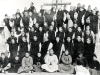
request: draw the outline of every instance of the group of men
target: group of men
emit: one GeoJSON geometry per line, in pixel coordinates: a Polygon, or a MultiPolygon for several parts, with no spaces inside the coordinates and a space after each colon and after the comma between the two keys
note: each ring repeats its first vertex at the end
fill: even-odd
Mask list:
{"type": "MultiPolygon", "coordinates": [[[[4,64],[6,60],[10,60],[9,63],[10,63],[0,67],[2,71],[3,72],[9,68],[13,68],[17,67],[18,73],[25,72],[42,71],[55,72],[59,71],[61,72],[65,72],[74,73],[78,71],[83,73],[83,69],[84,70],[85,74],[89,75],[90,73],[93,75],[94,72],[98,74],[100,69],[99,68],[97,69],[98,65],[100,68],[98,60],[97,62],[95,59],[96,55],[95,57],[94,51],[96,42],[98,42],[97,38],[99,21],[100,21],[100,13],[97,9],[96,7],[92,10],[90,5],[89,5],[87,10],[85,9],[85,5],[80,5],[82,4],[78,3],[76,8],[72,6],[70,7],[70,11],[67,10],[65,5],[63,11],[60,7],[57,11],[54,6],[48,11],[46,11],[42,5],[39,13],[36,12],[36,9],[33,2],[31,2],[29,10],[25,7],[23,12],[21,14],[19,9],[18,8],[16,13],[12,15],[12,18],[9,18],[7,14],[5,16],[4,20],[3,20],[11,35],[6,41],[6,42],[9,46],[9,51],[10,55],[9,59],[4,59],[5,53],[1,53],[1,61],[0,65],[4,64]],[[89,70],[85,67],[87,67],[91,68],[90,72],[87,71],[89,70]],[[11,67],[8,67],[10,64],[11,64],[11,67]],[[80,65],[76,67],[73,67],[77,65],[80,65]],[[79,69],[81,66],[82,70],[79,69]],[[20,63],[21,61],[22,63],[22,64],[20,63]],[[32,65],[35,64],[34,66],[32,65]],[[71,65],[73,64],[74,66],[71,65]],[[7,68],[5,69],[6,66],[7,68]]],[[[10,71],[13,70],[15,69],[11,69],[10,71]]],[[[79,74],[81,73],[77,73],[77,75],[79,74]]]]}

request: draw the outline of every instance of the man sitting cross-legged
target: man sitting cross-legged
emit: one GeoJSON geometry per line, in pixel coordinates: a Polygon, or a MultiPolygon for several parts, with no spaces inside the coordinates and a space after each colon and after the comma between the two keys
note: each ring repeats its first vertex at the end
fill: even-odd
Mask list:
{"type": "Polygon", "coordinates": [[[43,69],[47,71],[48,72],[54,72],[58,70],[58,59],[56,55],[54,53],[53,49],[50,49],[49,52],[50,53],[46,55],[44,59],[45,62],[46,63],[41,66],[42,68],[43,69]]]}
{"type": "Polygon", "coordinates": [[[22,60],[22,65],[18,70],[18,74],[22,72],[29,72],[33,70],[33,60],[28,51],[27,53],[26,51],[25,56],[22,60]]]}

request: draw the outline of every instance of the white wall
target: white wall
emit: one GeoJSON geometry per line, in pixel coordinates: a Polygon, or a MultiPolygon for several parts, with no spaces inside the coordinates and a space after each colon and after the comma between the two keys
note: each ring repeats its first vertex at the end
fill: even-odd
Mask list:
{"type": "MultiPolygon", "coordinates": [[[[34,2],[35,8],[36,6],[37,12],[39,10],[41,5],[44,3],[52,3],[52,0],[0,0],[0,11],[1,9],[0,14],[0,21],[3,19],[4,15],[4,14],[8,14],[10,16],[17,11],[16,10],[16,9],[20,9],[20,11],[23,11],[23,8],[26,6],[28,9],[30,5],[30,2],[34,2]]],[[[91,5],[94,9],[94,7],[98,7],[99,11],[100,9],[99,4],[99,0],[62,0],[63,3],[67,2],[71,2],[72,6],[76,6],[78,2],[79,3],[87,5],[86,6],[86,9],[88,5],[91,5]]],[[[49,7],[49,6],[45,6],[46,9],[51,7],[49,7]]],[[[58,0],[58,2],[61,2],[61,0],[58,0]]],[[[69,10],[69,5],[68,8],[69,10]]],[[[55,3],[55,0],[54,1],[55,3]]]]}

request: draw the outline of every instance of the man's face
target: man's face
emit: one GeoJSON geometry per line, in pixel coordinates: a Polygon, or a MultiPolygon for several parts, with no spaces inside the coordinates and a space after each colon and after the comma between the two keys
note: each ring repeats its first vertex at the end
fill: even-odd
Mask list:
{"type": "Polygon", "coordinates": [[[26,53],[25,56],[28,57],[29,57],[29,53],[26,53]]]}
{"type": "Polygon", "coordinates": [[[51,55],[53,55],[54,51],[53,53],[53,50],[50,50],[49,53],[51,55]]]}
{"type": "Polygon", "coordinates": [[[80,41],[81,41],[81,37],[79,36],[77,36],[77,40],[80,41]]]}
{"type": "Polygon", "coordinates": [[[11,32],[11,36],[14,36],[14,34],[15,33],[11,32]]]}
{"type": "Polygon", "coordinates": [[[34,41],[37,41],[37,37],[35,35],[34,37],[34,41]]]}
{"type": "Polygon", "coordinates": [[[89,39],[87,39],[87,43],[90,44],[91,42],[91,40],[89,39]]]}
{"type": "Polygon", "coordinates": [[[13,38],[11,41],[14,45],[15,41],[13,38]]]}
{"type": "Polygon", "coordinates": [[[58,43],[60,39],[59,38],[58,36],[56,39],[56,40],[58,43]]]}
{"type": "Polygon", "coordinates": [[[67,37],[67,41],[70,42],[71,38],[70,40],[70,37],[67,37]]]}
{"type": "Polygon", "coordinates": [[[5,58],[5,54],[3,54],[0,56],[4,59],[5,58]]]}
{"type": "Polygon", "coordinates": [[[19,60],[19,57],[17,56],[16,55],[15,60],[19,60]]]}

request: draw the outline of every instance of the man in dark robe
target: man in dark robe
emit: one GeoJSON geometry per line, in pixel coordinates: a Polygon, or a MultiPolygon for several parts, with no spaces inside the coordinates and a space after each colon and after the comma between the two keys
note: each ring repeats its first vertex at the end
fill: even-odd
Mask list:
{"type": "Polygon", "coordinates": [[[69,14],[71,18],[72,21],[74,21],[74,13],[72,5],[70,8],[69,14]]]}
{"type": "Polygon", "coordinates": [[[43,5],[41,5],[40,13],[41,13],[43,17],[45,13],[44,7],[43,9],[43,5]]]}
{"type": "Polygon", "coordinates": [[[33,37],[37,35],[37,32],[35,32],[34,27],[32,27],[29,32],[29,37],[30,43],[33,39],[33,37]]]}
{"type": "Polygon", "coordinates": [[[82,23],[82,18],[85,13],[86,12],[84,12],[82,7],[80,7],[80,12],[78,14],[78,23],[79,21],[78,26],[81,27],[82,31],[84,29],[84,25],[82,23]]]}
{"type": "Polygon", "coordinates": [[[81,36],[77,36],[77,40],[75,41],[74,42],[74,58],[72,59],[76,59],[76,58],[81,51],[83,54],[84,50],[84,42],[83,44],[81,36]]]}
{"type": "Polygon", "coordinates": [[[49,41],[53,43],[55,40],[55,31],[53,31],[53,26],[50,26],[50,28],[48,34],[49,41]]]}
{"type": "Polygon", "coordinates": [[[44,22],[44,18],[41,13],[38,13],[37,22],[39,25],[39,26],[43,27],[44,22]]]}
{"type": "Polygon", "coordinates": [[[28,10],[28,11],[33,13],[34,8],[35,10],[34,4],[35,3],[31,2],[30,7],[28,10]]]}
{"type": "Polygon", "coordinates": [[[52,14],[49,10],[48,14],[45,14],[45,19],[49,26],[51,25],[51,22],[55,19],[53,19],[55,14],[52,14]]]}
{"type": "Polygon", "coordinates": [[[20,27],[20,23],[21,19],[19,14],[16,14],[16,17],[14,25],[15,23],[15,27],[16,31],[18,31],[18,27],[20,27]]]}
{"type": "Polygon", "coordinates": [[[29,28],[30,17],[29,19],[28,14],[29,13],[25,12],[25,16],[22,18],[22,22],[24,27],[24,31],[27,32],[29,31],[28,27],[29,28]]]}
{"type": "Polygon", "coordinates": [[[27,51],[29,51],[29,50],[28,46],[29,48],[28,43],[26,37],[22,37],[21,41],[22,40],[23,41],[18,42],[19,46],[18,47],[19,56],[21,60],[22,60],[22,59],[27,51]]]}
{"type": "Polygon", "coordinates": [[[43,34],[44,36],[43,28],[41,27],[39,27],[39,31],[37,32],[38,36],[37,34],[39,42],[41,42],[42,45],[43,43],[43,34]]]}
{"type": "Polygon", "coordinates": [[[63,13],[67,14],[68,12],[66,9],[66,7],[68,6],[64,5],[63,13]]]}
{"type": "Polygon", "coordinates": [[[84,45],[84,55],[86,58],[89,64],[90,67],[92,60],[94,53],[95,48],[95,44],[92,43],[90,38],[87,38],[87,40],[85,44],[84,45]]]}
{"type": "Polygon", "coordinates": [[[9,62],[9,58],[4,55],[6,54],[2,53],[0,59],[0,72],[2,73],[6,73],[6,71],[8,71],[11,67],[11,63],[9,62]]]}
{"type": "Polygon", "coordinates": [[[63,23],[63,19],[64,15],[63,11],[60,9],[62,8],[60,8],[57,13],[57,25],[58,29],[60,27],[62,27],[63,23]]]}
{"type": "Polygon", "coordinates": [[[68,51],[71,56],[73,56],[74,52],[73,48],[72,39],[69,37],[68,36],[64,43],[65,47],[65,50],[69,50],[68,51]]]}
{"type": "Polygon", "coordinates": [[[32,41],[31,42],[31,48],[30,52],[32,57],[35,58],[36,58],[37,54],[38,53],[42,50],[41,49],[40,43],[41,44],[38,40],[37,36],[34,36],[32,41]]]}
{"type": "Polygon", "coordinates": [[[45,41],[42,46],[41,51],[42,56],[43,60],[44,58],[47,53],[49,46],[51,42],[49,41],[48,37],[45,37],[45,41]]]}
{"type": "Polygon", "coordinates": [[[63,42],[64,38],[64,33],[61,26],[60,28],[59,26],[59,30],[56,34],[56,37],[59,37],[61,42],[63,42]]]}
{"type": "Polygon", "coordinates": [[[94,10],[92,11],[93,15],[91,16],[90,17],[90,28],[94,33],[95,34],[99,33],[98,32],[98,16],[96,15],[96,11],[94,10]]]}
{"type": "Polygon", "coordinates": [[[59,37],[56,37],[56,40],[54,44],[53,45],[53,49],[55,54],[57,55],[58,59],[59,59],[61,51],[62,43],[63,42],[61,42],[59,37]]]}
{"type": "Polygon", "coordinates": [[[10,32],[11,32],[11,31],[10,22],[9,24],[10,19],[9,19],[7,14],[5,14],[5,16],[4,20],[5,24],[10,32]]]}
{"type": "Polygon", "coordinates": [[[18,52],[18,44],[16,40],[14,38],[13,40],[12,38],[11,43],[9,43],[9,47],[10,55],[10,59],[14,59],[18,52]]]}

